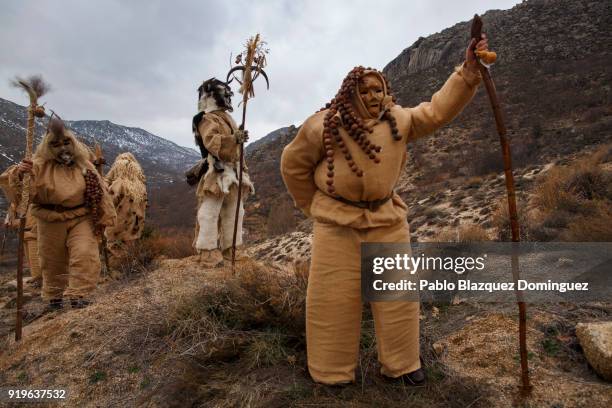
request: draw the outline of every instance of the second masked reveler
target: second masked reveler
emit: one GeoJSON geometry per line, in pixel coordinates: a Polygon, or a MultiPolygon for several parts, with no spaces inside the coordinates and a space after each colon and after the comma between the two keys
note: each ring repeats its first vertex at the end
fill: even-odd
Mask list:
{"type": "MultiPolygon", "coordinates": [[[[239,129],[229,113],[232,109],[231,100],[232,92],[227,83],[212,78],[203,82],[199,89],[198,114],[194,117],[193,124],[194,137],[201,151],[203,160],[195,178],[200,177],[197,189],[198,206],[196,231],[194,245],[200,256],[201,263],[207,267],[219,266],[224,260],[231,259],[231,252],[238,194],[239,164],[239,144],[246,142],[249,132],[239,129]]],[[[236,247],[242,246],[242,225],[244,213],[243,204],[249,193],[254,193],[254,188],[247,173],[247,168],[245,163],[242,184],[242,190],[237,229],[236,247]]],[[[243,256],[239,251],[235,258],[242,260],[243,256]]]]}

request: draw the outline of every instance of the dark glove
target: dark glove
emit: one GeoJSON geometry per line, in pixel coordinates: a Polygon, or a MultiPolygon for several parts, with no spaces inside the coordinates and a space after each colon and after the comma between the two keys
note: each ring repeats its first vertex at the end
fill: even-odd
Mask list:
{"type": "Polygon", "coordinates": [[[248,130],[245,130],[239,129],[234,133],[235,137],[236,143],[241,144],[247,143],[249,135],[248,134],[248,130]]]}

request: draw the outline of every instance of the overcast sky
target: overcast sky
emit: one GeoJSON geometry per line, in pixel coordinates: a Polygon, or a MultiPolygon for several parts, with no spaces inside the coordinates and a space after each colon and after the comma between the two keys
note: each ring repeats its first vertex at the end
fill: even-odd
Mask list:
{"type": "MultiPolygon", "coordinates": [[[[139,127],[185,146],[192,146],[191,119],[196,112],[197,88],[202,81],[211,77],[224,78],[230,66],[230,53],[240,53],[247,37],[259,32],[270,48],[267,71],[271,82],[270,91],[265,91],[262,83],[256,84],[256,98],[248,102],[247,125],[253,141],[282,126],[297,125],[332,98],[346,73],[355,65],[371,66],[380,69],[421,36],[427,36],[493,8],[507,9],[520,2],[515,0],[486,1],[482,0],[444,1],[427,0],[367,1],[360,0],[308,1],[293,0],[263,1],[153,1],[46,1],[6,0],[0,4],[0,97],[25,105],[28,98],[9,86],[9,80],[16,75],[42,74],[54,89],[43,100],[63,118],[73,120],[108,120],[121,125],[139,127]]],[[[235,109],[234,116],[238,122],[240,109],[235,109]]]]}

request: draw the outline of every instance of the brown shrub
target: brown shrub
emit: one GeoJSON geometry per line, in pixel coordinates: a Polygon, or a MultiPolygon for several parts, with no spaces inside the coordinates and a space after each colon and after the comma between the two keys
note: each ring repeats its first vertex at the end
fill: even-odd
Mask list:
{"type": "MultiPolygon", "coordinates": [[[[500,200],[491,216],[491,221],[496,230],[496,239],[499,241],[512,241],[512,236],[507,197],[505,197],[500,200]]],[[[529,221],[526,209],[526,204],[524,200],[518,198],[517,202],[517,206],[520,240],[523,241],[528,241],[530,238],[529,227],[528,229],[529,221]]]]}
{"type": "Polygon", "coordinates": [[[122,244],[122,249],[118,251],[119,256],[111,258],[110,267],[114,270],[113,274],[117,274],[117,277],[129,277],[155,269],[158,265],[157,259],[161,257],[172,258],[170,259],[182,258],[193,255],[194,251],[192,247],[192,237],[188,231],[184,229],[166,229],[162,231],[146,227],[141,238],[137,240],[126,242],[122,244]]]}
{"type": "Polygon", "coordinates": [[[612,174],[600,165],[610,159],[610,145],[605,145],[589,156],[581,159],[568,166],[557,166],[552,168],[540,179],[534,195],[533,202],[539,213],[538,220],[532,220],[533,237],[540,240],[583,241],[610,241],[612,236],[611,218],[612,210],[612,174]]]}
{"type": "Polygon", "coordinates": [[[480,150],[473,155],[479,159],[468,161],[469,174],[476,177],[496,173],[503,171],[503,163],[501,155],[498,150],[480,150]]]}
{"type": "Polygon", "coordinates": [[[150,240],[141,238],[141,239],[130,241],[124,244],[119,256],[111,258],[110,266],[113,270],[113,276],[127,278],[153,270],[158,266],[157,257],[155,250],[150,244],[150,240]]]}
{"type": "Polygon", "coordinates": [[[567,229],[562,232],[559,236],[560,241],[575,242],[608,242],[612,241],[612,207],[609,202],[599,202],[594,213],[590,215],[576,218],[569,224],[567,229]]]}
{"type": "Polygon", "coordinates": [[[564,167],[554,167],[547,172],[537,188],[533,203],[541,210],[545,212],[564,211],[576,214],[587,214],[592,213],[593,209],[592,201],[598,199],[612,199],[612,179],[609,174],[603,171],[596,161],[581,160],[573,165],[564,167]]]}
{"type": "Polygon", "coordinates": [[[171,259],[177,259],[187,257],[195,254],[192,244],[194,238],[193,231],[187,229],[183,229],[166,228],[166,229],[153,231],[151,235],[146,238],[148,244],[156,256],[164,256],[171,259]]]}
{"type": "Polygon", "coordinates": [[[294,207],[292,203],[289,199],[282,199],[273,204],[268,215],[267,224],[267,230],[268,236],[273,236],[287,233],[295,230],[296,226],[296,218],[294,214],[294,207]]]}

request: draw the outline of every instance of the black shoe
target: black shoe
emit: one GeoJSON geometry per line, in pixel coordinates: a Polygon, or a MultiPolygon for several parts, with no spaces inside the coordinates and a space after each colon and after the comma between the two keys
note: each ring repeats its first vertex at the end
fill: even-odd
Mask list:
{"type": "Polygon", "coordinates": [[[49,304],[47,306],[45,311],[48,312],[52,312],[57,311],[63,309],[63,299],[59,298],[57,299],[53,299],[49,300],[49,304]]]}
{"type": "Polygon", "coordinates": [[[408,386],[417,387],[421,387],[425,385],[427,381],[427,377],[424,368],[420,368],[414,371],[400,376],[396,378],[385,377],[388,379],[396,382],[400,382],[408,386]]]}
{"type": "Polygon", "coordinates": [[[84,300],[86,299],[78,298],[80,299],[71,299],[71,304],[72,308],[79,309],[85,308],[86,307],[90,305],[92,303],[88,300],[84,300]]]}

